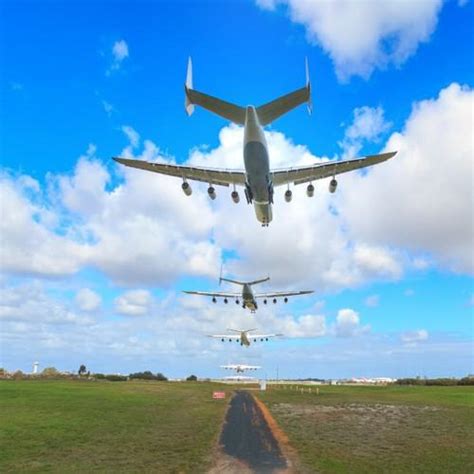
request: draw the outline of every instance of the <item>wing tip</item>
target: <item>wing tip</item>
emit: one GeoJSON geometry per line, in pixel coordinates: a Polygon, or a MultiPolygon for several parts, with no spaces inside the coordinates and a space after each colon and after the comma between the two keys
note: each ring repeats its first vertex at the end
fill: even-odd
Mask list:
{"type": "Polygon", "coordinates": [[[120,163],[121,164],[125,164],[129,161],[131,161],[124,158],[118,157],[112,157],[112,159],[116,162],[120,163]]]}
{"type": "Polygon", "coordinates": [[[385,153],[383,154],[386,155],[387,158],[385,159],[390,159],[397,155],[398,154],[398,150],[394,151],[385,153]]]}

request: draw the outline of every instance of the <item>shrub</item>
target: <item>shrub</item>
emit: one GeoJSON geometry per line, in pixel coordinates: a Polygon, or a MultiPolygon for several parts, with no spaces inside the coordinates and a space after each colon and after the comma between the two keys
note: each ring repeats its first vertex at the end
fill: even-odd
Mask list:
{"type": "Polygon", "coordinates": [[[197,381],[197,376],[194,375],[190,375],[190,376],[186,378],[186,381],[197,381]]]}
{"type": "Polygon", "coordinates": [[[126,376],[111,374],[107,375],[105,375],[104,378],[109,381],[115,382],[126,381],[128,380],[128,377],[126,376]]]}
{"type": "Polygon", "coordinates": [[[56,377],[61,374],[59,372],[55,367],[46,367],[41,373],[42,376],[47,377],[56,377]]]}
{"type": "Polygon", "coordinates": [[[131,379],[148,380],[167,381],[167,379],[164,375],[160,373],[154,374],[150,371],[145,371],[143,372],[133,373],[129,375],[130,380],[131,379]]]}
{"type": "Polygon", "coordinates": [[[474,377],[470,376],[462,378],[458,381],[458,385],[474,385],[474,377]]]}

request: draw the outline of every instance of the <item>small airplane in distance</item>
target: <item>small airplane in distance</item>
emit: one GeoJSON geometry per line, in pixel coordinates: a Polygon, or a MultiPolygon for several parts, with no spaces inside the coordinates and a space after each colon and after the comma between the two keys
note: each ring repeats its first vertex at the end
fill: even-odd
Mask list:
{"type": "Polygon", "coordinates": [[[229,328],[228,330],[238,334],[209,335],[208,337],[220,339],[223,343],[227,340],[230,342],[236,341],[241,343],[239,344],[242,346],[250,347],[251,341],[255,342],[262,341],[260,342],[268,341],[270,338],[283,336],[283,334],[248,334],[257,329],[238,330],[229,328]]]}
{"type": "Polygon", "coordinates": [[[248,282],[244,282],[226,278],[220,276],[219,280],[219,284],[224,281],[243,286],[241,293],[233,292],[215,292],[193,291],[183,291],[184,293],[212,297],[212,302],[216,303],[218,298],[223,298],[224,303],[227,304],[230,299],[235,299],[236,304],[240,304],[240,299],[242,302],[242,308],[246,308],[250,309],[251,313],[255,313],[258,307],[256,299],[262,299],[264,304],[266,304],[272,300],[274,304],[278,302],[278,298],[283,298],[284,303],[287,303],[290,296],[297,296],[314,293],[314,290],[288,291],[277,292],[257,293],[254,294],[251,287],[254,285],[265,282],[270,280],[270,276],[265,278],[248,282]]]}
{"type": "Polygon", "coordinates": [[[255,366],[243,364],[229,364],[227,365],[221,365],[220,367],[226,370],[233,370],[237,373],[243,373],[247,371],[257,370],[261,368],[261,366],[255,366]]]}
{"type": "Polygon", "coordinates": [[[216,197],[215,185],[232,187],[231,198],[235,204],[241,200],[235,186],[243,186],[247,204],[253,204],[257,220],[264,226],[268,226],[272,219],[272,205],[274,201],[274,187],[287,185],[284,196],[286,203],[292,200],[291,184],[297,185],[309,182],[306,191],[307,197],[313,197],[315,190],[313,181],[330,177],[329,192],[334,193],[337,187],[336,175],[380,163],[394,157],[397,152],[391,152],[343,161],[334,161],[270,171],[270,166],[268,149],[263,128],[294,108],[306,102],[311,113],[311,88],[309,78],[308,64],[306,60],[306,82],[305,86],[258,107],[251,105],[244,107],[233,104],[193,89],[191,57],[189,58],[185,88],[185,109],[189,116],[194,112],[194,105],[198,105],[236,124],[244,126],[244,141],[243,154],[245,170],[216,169],[190,166],[184,166],[115,157],[113,159],[123,165],[179,178],[183,181],[181,186],[185,195],[190,196],[193,190],[187,180],[193,180],[208,183],[208,195],[213,201],[216,197]]]}

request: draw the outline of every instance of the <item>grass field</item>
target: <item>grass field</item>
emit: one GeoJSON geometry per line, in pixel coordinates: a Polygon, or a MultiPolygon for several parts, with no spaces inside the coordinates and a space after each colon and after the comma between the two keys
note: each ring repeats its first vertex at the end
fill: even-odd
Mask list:
{"type": "MultiPolygon", "coordinates": [[[[211,393],[223,385],[203,383],[67,381],[0,381],[0,472],[126,472],[195,473],[206,472],[211,465],[226,408],[226,402],[211,400],[211,393]]],[[[257,395],[267,406],[299,455],[302,472],[339,473],[403,472],[450,473],[474,473],[474,387],[371,387],[321,386],[319,395],[272,388],[257,395]]],[[[225,387],[230,396],[231,387],[225,387]]]]}
{"type": "Polygon", "coordinates": [[[0,472],[89,472],[94,470],[104,472],[156,472],[193,473],[206,472],[212,460],[212,449],[219,435],[226,408],[226,401],[212,401],[211,392],[222,385],[195,383],[129,382],[36,381],[0,381],[0,472]]]}
{"type": "Polygon", "coordinates": [[[379,387],[321,386],[319,395],[274,388],[257,395],[267,406],[298,452],[302,467],[309,472],[332,473],[377,473],[381,472],[400,473],[474,473],[474,387],[405,387],[399,386],[379,387]]]}

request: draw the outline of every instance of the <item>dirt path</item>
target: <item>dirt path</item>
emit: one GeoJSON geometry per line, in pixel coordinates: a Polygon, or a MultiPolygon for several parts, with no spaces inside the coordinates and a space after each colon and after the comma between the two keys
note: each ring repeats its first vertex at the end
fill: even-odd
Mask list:
{"type": "Polygon", "coordinates": [[[289,473],[289,462],[285,457],[274,433],[268,422],[269,414],[262,411],[261,403],[257,403],[253,396],[247,391],[238,391],[231,400],[221,435],[220,442],[223,453],[218,461],[214,472],[232,473],[236,472],[247,473],[289,473]]]}

